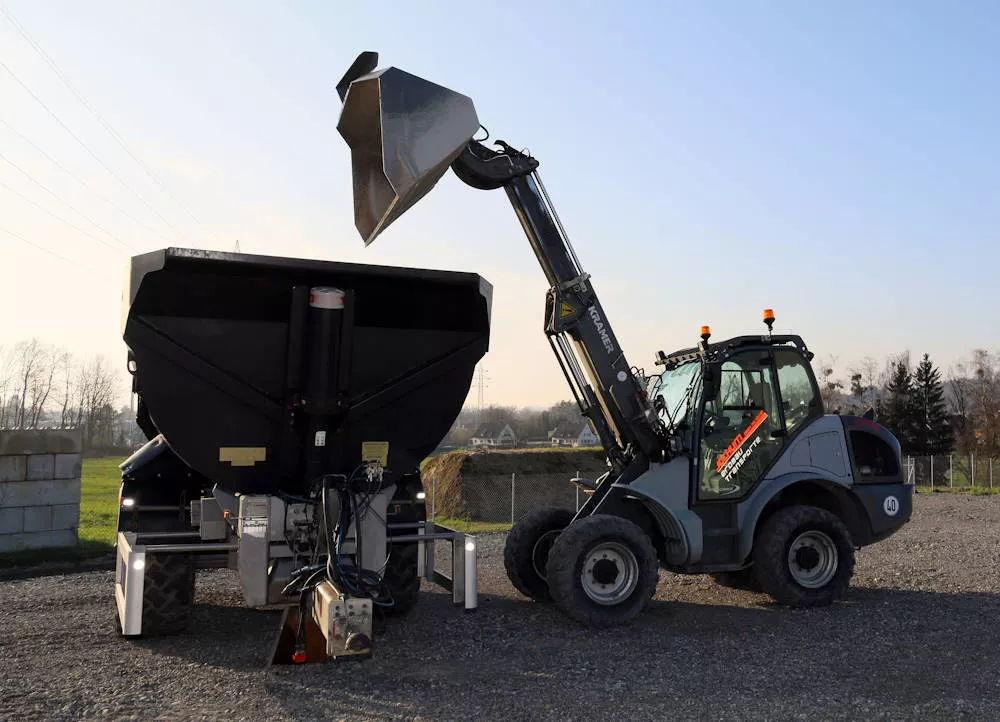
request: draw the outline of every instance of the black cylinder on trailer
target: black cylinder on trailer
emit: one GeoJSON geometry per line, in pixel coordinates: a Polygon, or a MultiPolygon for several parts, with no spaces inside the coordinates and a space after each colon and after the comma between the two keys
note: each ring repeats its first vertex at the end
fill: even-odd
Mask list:
{"type": "Polygon", "coordinates": [[[333,440],[331,432],[338,427],[337,419],[341,412],[343,401],[339,380],[339,355],[343,351],[342,334],[347,299],[344,290],[330,287],[314,287],[310,290],[308,324],[308,360],[303,409],[308,418],[306,445],[306,474],[310,483],[331,470],[331,447],[333,440]]]}

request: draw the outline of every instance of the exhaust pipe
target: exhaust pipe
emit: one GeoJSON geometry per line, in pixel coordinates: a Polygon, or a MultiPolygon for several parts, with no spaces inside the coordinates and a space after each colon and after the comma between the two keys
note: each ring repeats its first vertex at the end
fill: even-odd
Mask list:
{"type": "Polygon", "coordinates": [[[351,150],[355,225],[367,246],[394,221],[431,190],[465,148],[481,125],[471,98],[393,67],[376,71],[378,53],[366,52],[359,56],[337,86],[343,104],[337,128],[351,150]]]}

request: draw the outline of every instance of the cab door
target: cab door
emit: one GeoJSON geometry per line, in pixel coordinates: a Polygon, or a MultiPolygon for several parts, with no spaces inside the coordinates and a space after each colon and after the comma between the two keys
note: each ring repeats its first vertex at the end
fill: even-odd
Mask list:
{"type": "Polygon", "coordinates": [[[721,364],[717,373],[715,398],[704,403],[701,418],[699,456],[699,477],[697,495],[698,501],[733,500],[744,497],[758,483],[784,446],[784,426],[772,355],[768,349],[739,351],[721,364]]]}

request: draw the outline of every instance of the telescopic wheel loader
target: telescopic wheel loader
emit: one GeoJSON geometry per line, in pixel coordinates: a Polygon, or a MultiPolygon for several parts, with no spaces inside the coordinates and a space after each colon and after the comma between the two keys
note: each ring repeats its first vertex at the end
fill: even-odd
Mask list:
{"type": "Polygon", "coordinates": [[[592,423],[607,453],[608,471],[595,480],[572,479],[590,493],[586,504],[577,512],[556,508],[538,508],[515,523],[506,541],[505,566],[513,586],[532,599],[552,602],[568,616],[586,625],[605,626],[629,622],[649,604],[661,568],[678,573],[709,573],[725,585],[758,587],[779,602],[796,607],[826,605],[841,597],[850,583],[856,549],[886,539],[911,518],[912,489],[901,476],[900,445],[891,433],[868,417],[826,415],[810,362],[813,356],[799,336],[772,334],[774,312],[763,312],[768,332],[712,342],[709,327],[701,328],[701,342],[691,348],[655,355],[660,372],[648,375],[628,362],[603,310],[590,275],[583,270],[539,176],[537,159],[498,139],[491,148],[474,136],[482,129],[472,99],[398,69],[377,70],[377,53],[360,54],[337,87],[343,104],[338,129],[351,149],[356,227],[367,245],[434,186],[449,168],[473,189],[505,191],[550,285],[545,302],[544,330],[582,413],[592,423]]]}

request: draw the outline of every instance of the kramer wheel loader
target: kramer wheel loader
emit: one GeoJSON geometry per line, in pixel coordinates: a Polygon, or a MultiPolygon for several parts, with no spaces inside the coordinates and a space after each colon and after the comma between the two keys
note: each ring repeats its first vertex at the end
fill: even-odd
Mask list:
{"type": "Polygon", "coordinates": [[[591,277],[583,269],[540,178],[538,159],[499,139],[488,147],[473,102],[469,97],[393,67],[377,70],[377,53],[360,54],[337,87],[343,104],[337,129],[351,149],[356,227],[367,246],[435,186],[449,168],[469,187],[505,192],[550,285],[544,305],[544,331],[583,416],[591,421],[607,454],[608,471],[595,480],[572,479],[590,494],[580,511],[542,507],[522,517],[508,534],[505,567],[512,584],[528,598],[551,602],[572,619],[595,628],[627,623],[643,611],[654,593],[660,568],[676,573],[709,573],[725,585],[759,587],[780,603],[796,607],[827,605],[842,597],[852,577],[856,549],[885,540],[911,518],[913,488],[902,480],[899,441],[869,417],[826,415],[811,363],[813,354],[798,335],[773,335],[774,312],[764,310],[767,332],[712,342],[710,328],[702,327],[698,344],[670,353],[656,352],[657,372],[649,375],[629,363],[604,312],[591,277]]]}

